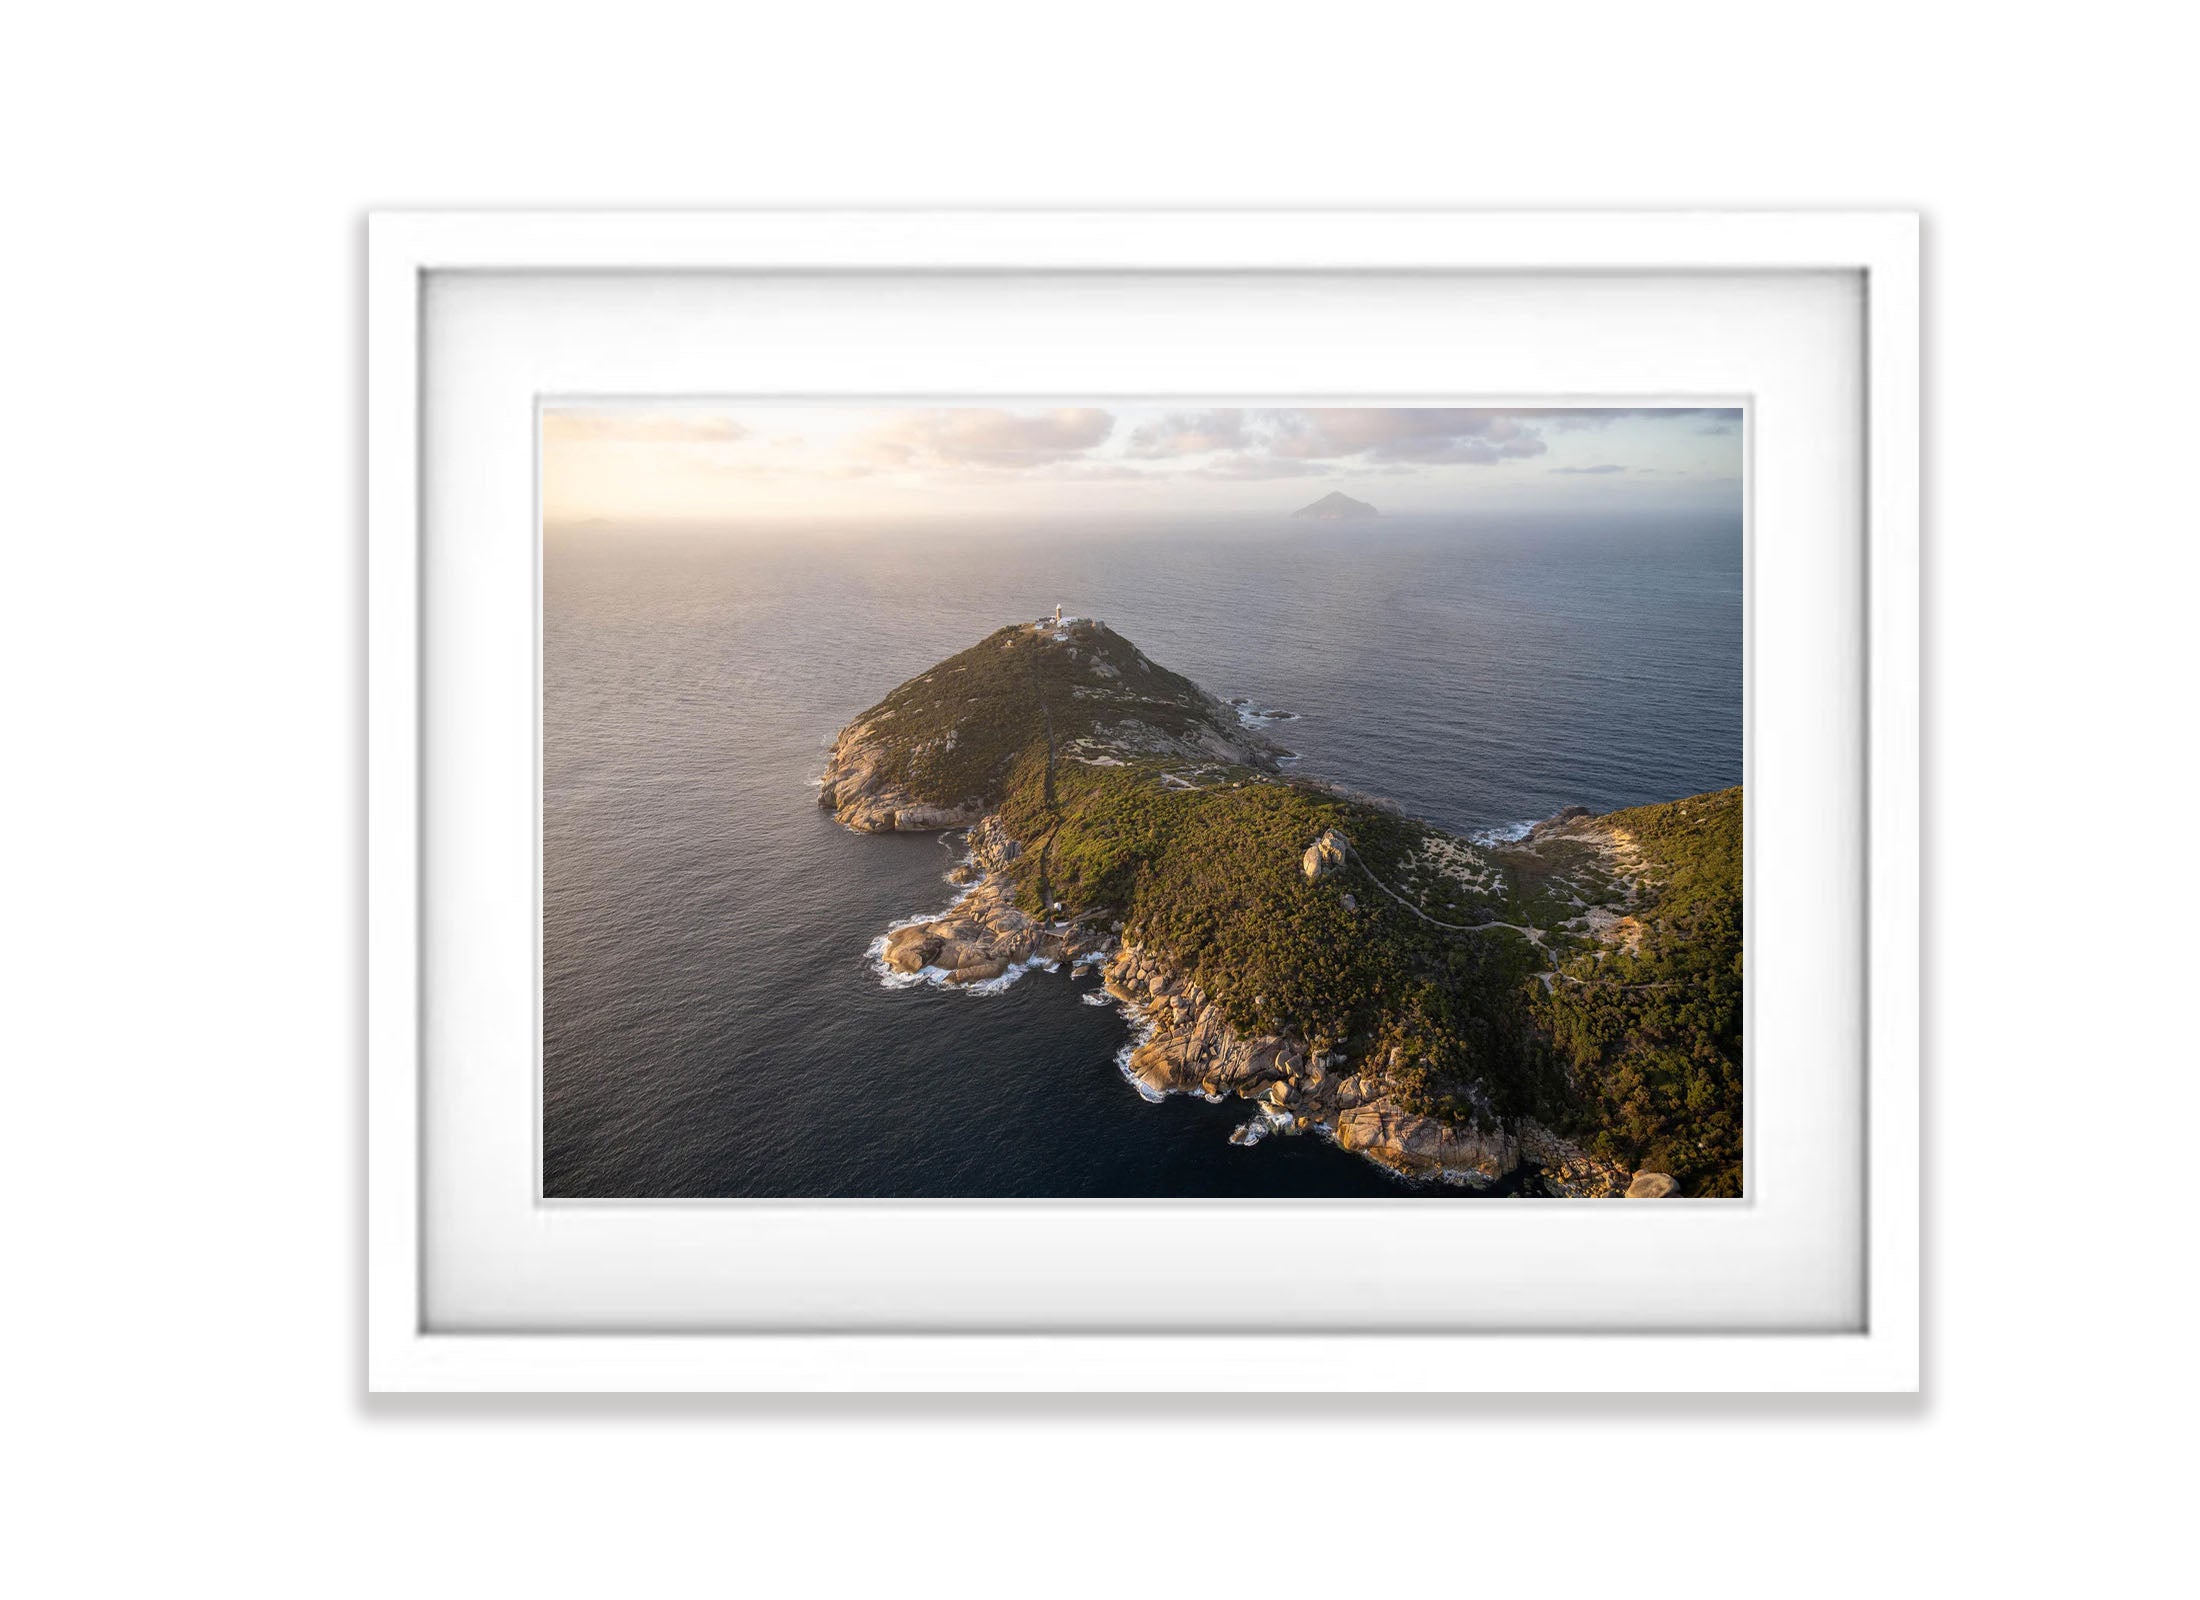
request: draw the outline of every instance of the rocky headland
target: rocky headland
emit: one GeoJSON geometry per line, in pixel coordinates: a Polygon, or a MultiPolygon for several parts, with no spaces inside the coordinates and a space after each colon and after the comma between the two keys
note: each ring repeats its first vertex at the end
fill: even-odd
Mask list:
{"type": "Polygon", "coordinates": [[[1183,1093],[1249,1104],[1234,1140],[1317,1135],[1405,1177],[1583,1198],[1739,1192],[1739,790],[1599,817],[1573,806],[1511,840],[1463,839],[1278,768],[1284,752],[1230,705],[1156,664],[1097,621],[1054,618],[1009,627],[904,684],[835,739],[818,802],[856,832],[964,830],[951,907],[892,926],[870,948],[887,981],[991,992],[1033,968],[1093,968],[1135,1031],[1117,1065],[1148,1099],[1183,1093]],[[1704,997],[1676,996],[1675,950],[1732,967],[1734,995],[1706,976],[1704,997]],[[1729,875],[1732,904],[1733,951],[1705,915],[1704,879],[1729,875]],[[1694,998],[1712,1008],[1675,1032],[1674,1001],[1694,998]],[[1708,1099],[1729,1099],[1732,1128],[1698,1117],[1708,1099]],[[1732,998],[1731,1044],[1711,1012],[1732,998]]]}

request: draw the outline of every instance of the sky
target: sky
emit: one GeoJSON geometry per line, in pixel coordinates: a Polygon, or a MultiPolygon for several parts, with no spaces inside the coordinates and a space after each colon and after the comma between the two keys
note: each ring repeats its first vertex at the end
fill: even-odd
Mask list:
{"type": "Polygon", "coordinates": [[[542,415],[542,485],[545,522],[695,522],[951,515],[1282,514],[1337,490],[1392,512],[1738,508],[1743,458],[1742,411],[1712,408],[1249,407],[1165,405],[906,406],[545,403],[542,415]]]}

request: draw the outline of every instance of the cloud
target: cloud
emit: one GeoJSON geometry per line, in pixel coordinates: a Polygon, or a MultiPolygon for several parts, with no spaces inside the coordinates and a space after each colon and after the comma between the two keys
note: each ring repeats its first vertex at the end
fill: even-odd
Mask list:
{"type": "Polygon", "coordinates": [[[1535,422],[1544,422],[1563,431],[1601,428],[1621,420],[1693,420],[1708,424],[1697,431],[1705,433],[1730,433],[1738,430],[1742,413],[1736,408],[1673,407],[1598,407],[1594,408],[1532,408],[1513,411],[1505,414],[1535,422]]]}
{"type": "Polygon", "coordinates": [[[1127,438],[1125,453],[1134,458],[1157,459],[1239,449],[1246,444],[1246,413],[1235,408],[1170,413],[1133,431],[1127,438]]]}
{"type": "Polygon", "coordinates": [[[1328,475],[1335,469],[1323,462],[1283,459],[1247,452],[1221,458],[1192,472],[1192,476],[1215,479],[1256,480],[1328,475]]]}
{"type": "Polygon", "coordinates": [[[1143,471],[1109,461],[1074,460],[1046,468],[1043,475],[1050,480],[1078,482],[1128,481],[1157,481],[1167,478],[1170,474],[1143,471]]]}
{"type": "MultiPolygon", "coordinates": [[[[1293,476],[1282,463],[1331,463],[1352,475],[1446,465],[1488,466],[1547,455],[1547,433],[1600,429],[1626,419],[1656,422],[1689,421],[1710,432],[1738,432],[1742,412],[1733,408],[1677,407],[1564,407],[1490,408],[1432,407],[1328,407],[1178,412],[1138,428],[1129,439],[1130,454],[1155,457],[1233,450],[1229,459],[1215,461],[1201,476],[1241,478],[1293,476]]],[[[1571,476],[1625,473],[1624,465],[1551,468],[1571,476]]]]}
{"type": "Polygon", "coordinates": [[[1627,459],[1682,462],[1731,452],[1738,441],[1706,447],[1689,434],[1741,432],[1744,413],[1735,407],[1215,406],[1178,403],[1126,408],[1119,405],[741,406],[669,398],[656,401],[547,403],[540,412],[546,469],[572,477],[571,503],[595,507],[680,498],[717,506],[744,495],[790,503],[810,485],[823,499],[882,504],[913,487],[974,503],[990,494],[1058,495],[1089,484],[1096,503],[1138,504],[1180,490],[1188,503],[1257,497],[1262,482],[1321,478],[1412,477],[1424,498],[1494,468],[1510,494],[1545,475],[1607,477],[1655,471],[1619,465],[1627,459]]]}
{"type": "Polygon", "coordinates": [[[748,437],[751,430],[731,418],[696,412],[546,408],[542,415],[543,443],[728,443],[748,437]]]}
{"type": "Polygon", "coordinates": [[[1106,441],[1114,427],[1114,416],[1104,409],[1066,408],[1026,414],[991,408],[940,408],[908,411],[864,439],[859,448],[872,466],[965,466],[1006,469],[1045,465],[1072,459],[1106,441]]]}
{"type": "Polygon", "coordinates": [[[1272,453],[1291,459],[1333,459],[1360,455],[1374,461],[1489,464],[1543,454],[1548,449],[1539,432],[1507,412],[1441,407],[1387,408],[1307,408],[1269,413],[1272,453]]]}

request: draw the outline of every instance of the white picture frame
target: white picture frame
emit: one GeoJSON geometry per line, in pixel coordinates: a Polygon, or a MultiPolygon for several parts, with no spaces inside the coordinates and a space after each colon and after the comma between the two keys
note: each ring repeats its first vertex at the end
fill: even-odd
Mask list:
{"type": "Polygon", "coordinates": [[[1084,213],[754,213],[649,214],[379,214],[368,230],[369,717],[368,1386],[380,1390],[1208,1390],[1560,1391],[1911,1390],[1919,1381],[1918,728],[1918,228],[1910,214],[1084,213]],[[1706,1328],[1598,1332],[929,1330],[849,1327],[798,1331],[521,1331],[432,1328],[426,1314],[423,1185],[423,819],[423,592],[423,304],[434,273],[665,274],[1610,274],[1853,273],[1863,284],[1864,762],[1864,1143],[1861,1325],[1845,1331],[1772,1333],[1706,1328]]]}

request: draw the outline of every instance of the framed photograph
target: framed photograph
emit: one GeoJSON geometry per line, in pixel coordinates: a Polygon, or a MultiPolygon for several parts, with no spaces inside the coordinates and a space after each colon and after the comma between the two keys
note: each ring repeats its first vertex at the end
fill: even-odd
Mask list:
{"type": "Polygon", "coordinates": [[[1917,711],[1917,225],[1901,214],[1538,215],[1431,213],[380,214],[370,221],[369,1385],[385,1390],[1897,1390],[1918,1384],[1917,711]]]}

